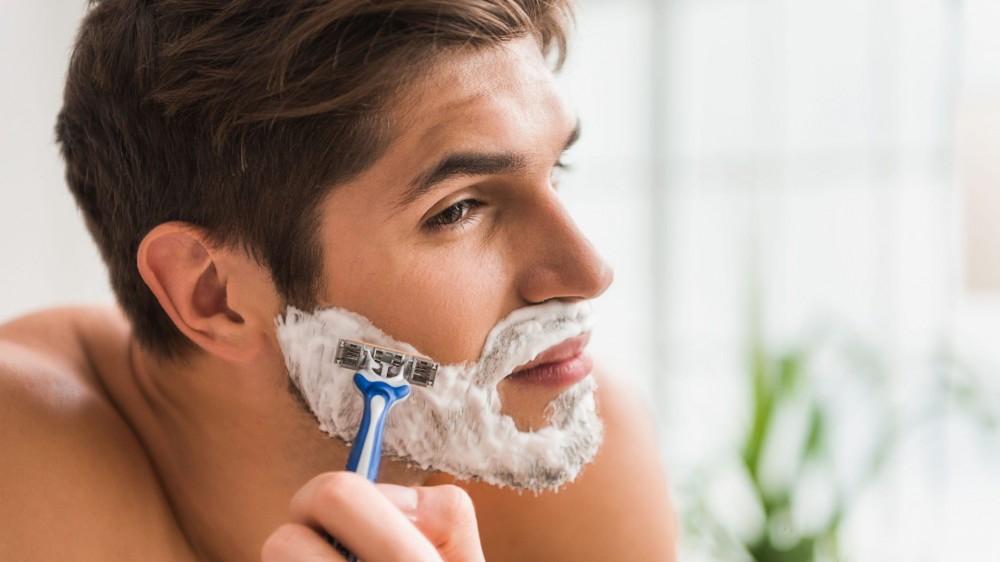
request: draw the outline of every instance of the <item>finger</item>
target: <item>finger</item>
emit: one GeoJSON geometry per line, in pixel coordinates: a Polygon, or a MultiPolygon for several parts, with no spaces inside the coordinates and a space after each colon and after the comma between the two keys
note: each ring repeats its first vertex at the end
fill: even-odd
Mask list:
{"type": "Polygon", "coordinates": [[[362,560],[397,561],[437,561],[441,559],[429,541],[399,509],[369,481],[359,475],[349,472],[336,472],[320,475],[312,480],[296,493],[291,502],[291,514],[293,521],[318,529],[323,529],[362,560]]]}
{"type": "Polygon", "coordinates": [[[454,485],[414,488],[418,493],[417,509],[410,519],[430,542],[444,559],[450,562],[468,562],[484,560],[473,502],[466,491],[454,485]]]}
{"type": "Polygon", "coordinates": [[[268,537],[262,548],[261,555],[262,562],[346,562],[345,558],[336,552],[332,546],[314,530],[301,524],[289,523],[280,527],[268,537]]]}

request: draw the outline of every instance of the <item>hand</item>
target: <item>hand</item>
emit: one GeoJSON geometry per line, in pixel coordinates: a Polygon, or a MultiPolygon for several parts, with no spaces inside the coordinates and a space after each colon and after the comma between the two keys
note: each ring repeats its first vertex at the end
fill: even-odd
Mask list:
{"type": "Polygon", "coordinates": [[[317,476],[300,489],[290,501],[291,521],[275,530],[266,541],[262,550],[262,562],[321,561],[341,562],[347,560],[329,544],[322,533],[334,537],[361,560],[372,562],[395,561],[418,562],[479,562],[484,560],[473,505],[465,491],[455,486],[407,487],[388,484],[373,484],[361,476],[350,472],[334,472],[317,476]]]}

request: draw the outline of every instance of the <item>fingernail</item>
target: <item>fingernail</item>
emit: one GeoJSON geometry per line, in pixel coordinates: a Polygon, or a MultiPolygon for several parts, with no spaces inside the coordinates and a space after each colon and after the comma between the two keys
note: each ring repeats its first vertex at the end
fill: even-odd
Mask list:
{"type": "Polygon", "coordinates": [[[415,488],[390,484],[377,484],[376,486],[385,497],[405,514],[410,520],[415,520],[418,501],[418,494],[415,488]]]}

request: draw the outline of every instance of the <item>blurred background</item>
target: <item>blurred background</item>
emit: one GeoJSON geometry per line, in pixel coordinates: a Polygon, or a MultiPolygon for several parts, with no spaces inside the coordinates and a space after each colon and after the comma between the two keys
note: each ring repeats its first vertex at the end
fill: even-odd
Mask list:
{"type": "MultiPolygon", "coordinates": [[[[592,341],[599,361],[642,391],[659,424],[664,461],[681,520],[681,561],[1000,561],[1000,322],[1000,110],[1000,2],[989,0],[581,0],[578,29],[562,82],[581,115],[584,135],[567,159],[572,167],[561,188],[578,221],[617,269],[617,282],[600,302],[601,323],[592,341]]],[[[52,130],[72,38],[85,6],[81,0],[0,3],[0,68],[6,77],[0,95],[0,273],[0,319],[64,302],[112,302],[103,267],[65,188],[52,130]]]]}

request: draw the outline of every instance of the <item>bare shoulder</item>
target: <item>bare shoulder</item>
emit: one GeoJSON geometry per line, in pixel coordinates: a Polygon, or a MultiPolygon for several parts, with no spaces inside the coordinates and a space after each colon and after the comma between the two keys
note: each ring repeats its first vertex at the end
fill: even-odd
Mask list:
{"type": "Polygon", "coordinates": [[[674,515],[669,500],[666,477],[661,461],[652,418],[638,393],[628,385],[611,377],[599,375],[598,406],[606,428],[605,440],[597,456],[576,481],[557,492],[538,495],[522,494],[481,484],[461,484],[468,490],[476,505],[481,535],[488,560],[573,560],[578,561],[629,560],[674,561],[676,536],[674,515]]]}
{"type": "Polygon", "coordinates": [[[4,449],[0,470],[0,520],[5,522],[0,531],[0,558],[15,560],[84,560],[179,559],[173,554],[182,553],[171,515],[141,446],[104,391],[93,358],[93,344],[110,345],[129,330],[115,309],[67,308],[37,313],[0,325],[0,440],[4,449]],[[170,554],[161,558],[156,553],[170,554]]]}

